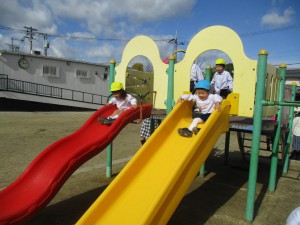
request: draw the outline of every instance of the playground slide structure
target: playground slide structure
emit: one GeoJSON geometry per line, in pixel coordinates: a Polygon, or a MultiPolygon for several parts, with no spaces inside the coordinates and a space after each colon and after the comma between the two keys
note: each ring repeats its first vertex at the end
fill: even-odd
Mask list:
{"type": "Polygon", "coordinates": [[[177,104],[171,112],[138,152],[81,218],[76,225],[91,224],[129,224],[133,225],[142,224],[166,224],[178,205],[196,176],[201,166],[205,161],[221,134],[229,130],[229,120],[230,100],[224,100],[221,106],[221,112],[214,111],[210,117],[202,127],[199,133],[191,138],[182,137],[177,134],[177,128],[186,127],[191,123],[191,102],[184,102],[177,104]]]}
{"type": "Polygon", "coordinates": [[[152,105],[148,104],[136,109],[132,108],[126,111],[110,126],[103,125],[98,122],[98,117],[107,117],[117,108],[111,105],[102,107],[89,118],[82,127],[72,134],[61,139],[49,146],[36,157],[16,181],[0,192],[0,224],[22,223],[28,221],[36,212],[45,207],[48,203],[60,189],[64,183],[77,168],[85,162],[100,152],[109,145],[125,125],[140,117],[140,109],[142,109],[142,117],[146,118],[151,115],[152,105]]]}

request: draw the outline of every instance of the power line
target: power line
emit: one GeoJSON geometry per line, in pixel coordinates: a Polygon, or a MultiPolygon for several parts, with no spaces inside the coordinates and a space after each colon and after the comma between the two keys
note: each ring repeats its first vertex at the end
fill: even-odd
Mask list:
{"type": "MultiPolygon", "coordinates": [[[[74,36],[67,35],[53,34],[48,34],[48,36],[61,38],[76,39],[90,40],[107,41],[114,41],[125,42],[129,42],[131,39],[112,38],[107,38],[91,37],[74,36]]],[[[154,39],[154,41],[164,41],[168,42],[171,40],[169,39],[154,39]]]]}
{"type": "MultiPolygon", "coordinates": [[[[298,29],[300,28],[300,24],[295,24],[293,25],[287,26],[271,29],[264,30],[251,32],[247,33],[245,33],[239,34],[240,37],[244,37],[244,38],[256,36],[272,33],[280,32],[285,31],[291,30],[298,29]]],[[[191,41],[185,41],[184,42],[188,43],[191,41]]]]}
{"type": "MultiPolygon", "coordinates": [[[[112,38],[108,38],[92,37],[74,36],[69,35],[55,34],[48,34],[40,32],[34,32],[37,34],[42,35],[46,35],[49,37],[53,37],[71,39],[75,39],[90,40],[107,41],[114,41],[125,42],[129,42],[131,39],[112,38]]],[[[0,29],[4,30],[8,30],[22,33],[26,33],[27,30],[16,29],[14,28],[8,27],[1,25],[0,24],[0,29]]],[[[171,40],[169,39],[154,39],[154,41],[165,41],[167,42],[171,40]]]]}
{"type": "Polygon", "coordinates": [[[127,42],[130,40],[128,39],[112,38],[106,38],[90,37],[74,36],[67,35],[53,34],[48,34],[49,37],[65,38],[70,39],[74,39],[91,40],[108,41],[114,41],[127,42]]]}
{"type": "Polygon", "coordinates": [[[272,33],[285,31],[290,30],[298,29],[300,28],[300,24],[295,24],[293,25],[282,27],[271,29],[259,31],[252,32],[241,34],[239,35],[242,37],[248,37],[262,35],[272,33]]]}
{"type": "Polygon", "coordinates": [[[0,29],[4,30],[8,30],[17,32],[24,33],[26,32],[26,30],[22,30],[8,27],[1,25],[0,24],[0,29]]]}
{"type": "MultiPolygon", "coordinates": [[[[46,35],[49,37],[65,38],[72,39],[90,40],[107,41],[113,41],[126,42],[130,41],[130,39],[112,38],[89,37],[77,36],[66,35],[58,34],[49,34],[38,32],[36,32],[37,34],[42,35],[46,35]]],[[[272,33],[285,31],[290,30],[298,29],[300,28],[300,24],[293,24],[295,25],[286,26],[272,29],[257,31],[246,33],[241,34],[238,36],[243,37],[250,37],[262,35],[272,33]]],[[[4,30],[8,30],[21,33],[26,33],[26,30],[23,30],[0,25],[0,29],[4,30]]],[[[153,41],[159,41],[159,42],[163,41],[168,42],[173,44],[172,41],[174,41],[174,37],[173,39],[156,39],[153,41]]],[[[189,43],[189,41],[184,41],[181,43],[189,43]]]]}
{"type": "MultiPolygon", "coordinates": [[[[45,55],[47,55],[46,50],[47,52],[47,48],[49,48],[49,44],[47,40],[48,37],[59,38],[73,39],[86,40],[108,41],[123,42],[129,42],[130,40],[131,39],[113,38],[89,37],[77,36],[76,36],[57,34],[48,34],[40,32],[37,32],[36,28],[33,31],[32,27],[24,27],[26,30],[9,27],[2,25],[0,25],[0,30],[4,30],[21,33],[25,33],[26,35],[20,41],[21,44],[23,42],[25,38],[27,38],[32,41],[32,38],[34,34],[40,35],[44,37],[44,47],[45,55]],[[31,28],[31,32],[29,32],[31,28]]],[[[262,35],[273,33],[286,31],[291,30],[298,29],[300,28],[300,24],[293,24],[293,25],[276,28],[272,29],[257,31],[241,34],[239,36],[244,38],[262,35]]],[[[176,37],[171,39],[154,39],[154,41],[159,42],[166,42],[175,45],[175,48],[177,48],[177,45],[189,44],[189,41],[180,41],[177,39],[177,35],[176,33],[176,37]]],[[[290,64],[293,65],[295,64],[290,64]]]]}
{"type": "MultiPolygon", "coordinates": [[[[296,63],[288,63],[284,65],[300,65],[300,62],[296,63]]],[[[273,66],[280,66],[280,64],[276,65],[273,66]]]]}

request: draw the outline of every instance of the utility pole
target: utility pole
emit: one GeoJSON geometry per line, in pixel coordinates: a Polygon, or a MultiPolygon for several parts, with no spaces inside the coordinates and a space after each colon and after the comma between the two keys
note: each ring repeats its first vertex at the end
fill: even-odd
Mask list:
{"type": "Polygon", "coordinates": [[[49,47],[49,42],[47,40],[47,34],[43,34],[44,40],[44,47],[43,45],[44,49],[44,55],[47,56],[47,50],[49,47]]]}
{"type": "Polygon", "coordinates": [[[18,39],[14,39],[12,36],[11,40],[11,44],[6,44],[9,45],[10,49],[12,52],[17,51],[19,50],[19,46],[15,45],[14,44],[14,40],[16,40],[18,39]]]}
{"type": "Polygon", "coordinates": [[[34,33],[33,32],[38,30],[31,27],[25,27],[27,26],[23,27],[27,29],[26,34],[27,35],[26,38],[28,38],[30,43],[30,54],[33,54],[32,48],[33,48],[32,44],[33,38],[34,33]]]}
{"type": "Polygon", "coordinates": [[[174,46],[174,51],[173,51],[175,54],[175,64],[177,61],[177,49],[178,45],[184,45],[184,42],[178,42],[177,33],[177,29],[176,32],[175,38],[174,38],[170,40],[169,39],[169,43],[172,43],[174,46]]]}

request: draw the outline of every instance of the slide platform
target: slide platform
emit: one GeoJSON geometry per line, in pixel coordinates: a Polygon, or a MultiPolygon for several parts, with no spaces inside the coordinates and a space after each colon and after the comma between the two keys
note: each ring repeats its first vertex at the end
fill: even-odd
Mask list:
{"type": "Polygon", "coordinates": [[[229,130],[229,122],[230,100],[224,100],[221,105],[221,112],[214,111],[206,122],[202,127],[199,133],[191,138],[180,137],[177,132],[177,128],[188,127],[192,120],[191,113],[191,102],[184,102],[177,104],[171,112],[137,153],[86,212],[77,223],[77,225],[116,224],[144,225],[149,224],[167,224],[170,218],[184,196],[221,134],[229,130]]]}
{"type": "Polygon", "coordinates": [[[49,146],[38,155],[16,181],[0,192],[0,225],[17,223],[22,224],[29,220],[36,212],[45,207],[75,170],[85,162],[100,152],[107,147],[122,129],[129,123],[140,118],[140,108],[142,108],[142,117],[146,118],[150,117],[152,109],[152,104],[145,104],[135,109],[129,109],[123,113],[113,124],[109,126],[103,125],[98,122],[98,117],[106,117],[112,114],[116,107],[112,105],[104,106],[97,111],[76,131],[72,134],[61,139],[49,146]]]}

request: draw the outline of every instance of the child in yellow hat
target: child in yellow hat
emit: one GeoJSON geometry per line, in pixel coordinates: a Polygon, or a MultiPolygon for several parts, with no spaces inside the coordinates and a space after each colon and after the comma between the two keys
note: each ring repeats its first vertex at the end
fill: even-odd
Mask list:
{"type": "Polygon", "coordinates": [[[113,112],[109,117],[105,118],[98,118],[98,121],[102,124],[106,124],[108,125],[114,122],[121,114],[123,112],[128,109],[132,107],[137,109],[137,100],[133,96],[129,94],[124,90],[123,85],[121,82],[113,82],[111,85],[110,91],[112,92],[113,98],[111,98],[107,104],[112,104],[116,105],[118,109],[113,112]]]}
{"type": "Polygon", "coordinates": [[[218,58],[215,63],[216,71],[211,82],[211,84],[214,88],[215,93],[220,95],[221,97],[226,98],[228,94],[232,91],[233,85],[233,80],[229,72],[225,70],[226,61],[222,58],[218,58]]]}

